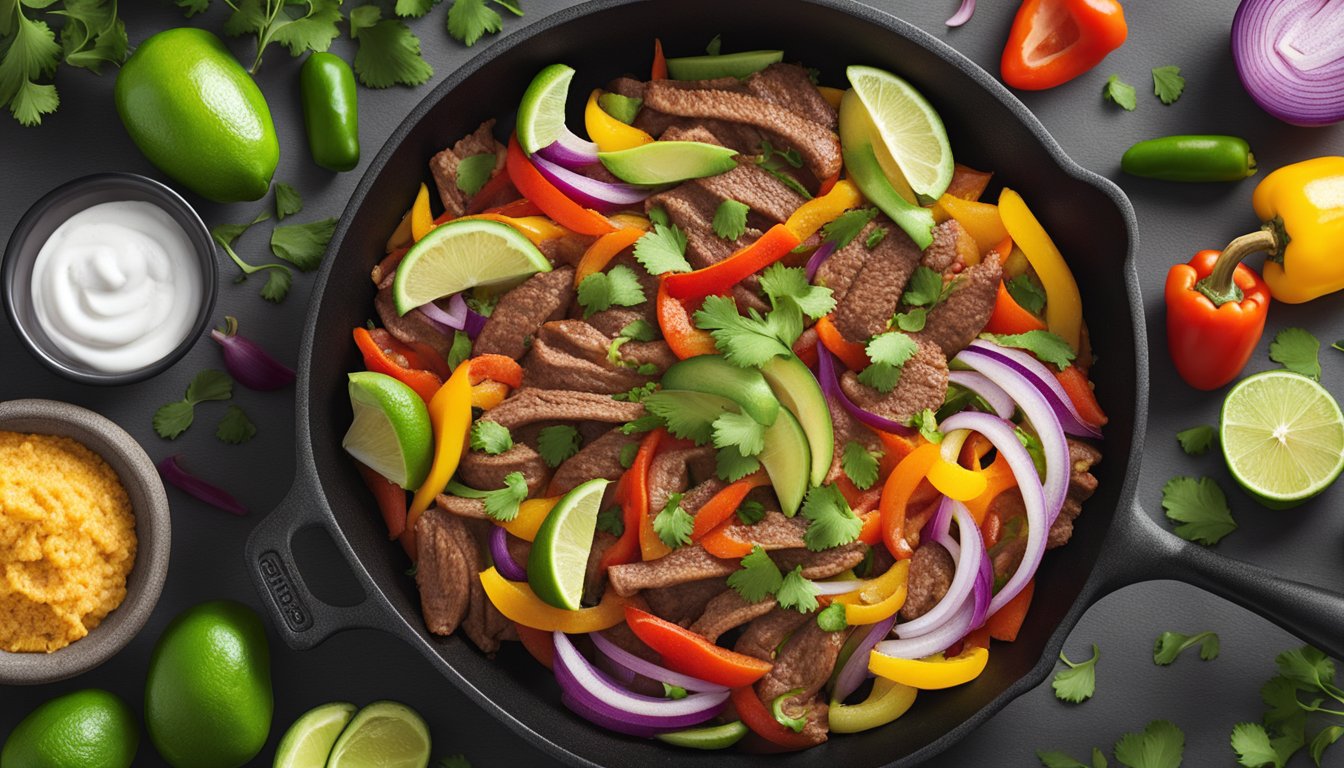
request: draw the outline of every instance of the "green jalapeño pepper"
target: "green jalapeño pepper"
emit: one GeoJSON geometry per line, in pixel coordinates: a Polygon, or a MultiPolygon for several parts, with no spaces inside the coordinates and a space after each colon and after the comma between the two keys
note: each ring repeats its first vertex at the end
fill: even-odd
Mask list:
{"type": "Polygon", "coordinates": [[[1217,135],[1175,135],[1138,142],[1125,152],[1121,161],[1121,169],[1130,175],[1178,182],[1204,182],[1237,181],[1255,174],[1257,169],[1254,157],[1246,141],[1237,137],[1217,135]]]}
{"type": "Polygon", "coordinates": [[[667,743],[680,747],[707,750],[725,749],[732,746],[750,730],[741,721],[734,721],[725,724],[695,728],[660,734],[656,738],[667,743]]]}
{"type": "Polygon", "coordinates": [[[350,171],[359,163],[360,154],[357,101],[354,75],[349,65],[338,56],[328,53],[312,53],[305,62],[300,73],[301,97],[309,145],[314,161],[321,167],[337,172],[350,171]]]}

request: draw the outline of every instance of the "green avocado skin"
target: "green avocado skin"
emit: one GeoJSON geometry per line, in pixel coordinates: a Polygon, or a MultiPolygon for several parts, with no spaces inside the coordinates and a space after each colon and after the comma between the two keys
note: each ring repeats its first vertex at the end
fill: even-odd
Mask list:
{"type": "Polygon", "coordinates": [[[119,71],[115,86],[115,103],[122,122],[136,145],[153,164],[186,187],[208,199],[222,203],[257,200],[266,194],[279,159],[279,144],[267,103],[259,88],[219,38],[205,29],[180,28],[158,33],[140,45],[119,71]]]}

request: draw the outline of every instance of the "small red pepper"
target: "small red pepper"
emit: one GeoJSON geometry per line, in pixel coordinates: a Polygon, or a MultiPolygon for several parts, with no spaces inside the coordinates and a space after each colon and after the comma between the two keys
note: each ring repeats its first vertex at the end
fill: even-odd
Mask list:
{"type": "Polygon", "coordinates": [[[569,198],[542,175],[527,158],[514,135],[510,137],[506,166],[508,175],[519,192],[560,225],[575,232],[588,235],[602,235],[615,230],[615,226],[599,213],[580,205],[569,198]]]}
{"type": "Polygon", "coordinates": [[[726,294],[743,279],[778,261],[800,244],[797,234],[783,224],[776,224],[759,238],[726,258],[707,267],[690,272],[666,274],[663,278],[663,284],[671,297],[684,301],[697,302],[708,296],[726,294]]]}
{"type": "Polygon", "coordinates": [[[1210,390],[1223,386],[1235,378],[1247,364],[1263,332],[1270,301],[1269,287],[1252,269],[1240,263],[1241,258],[1258,249],[1256,233],[1236,239],[1223,251],[1202,250],[1187,264],[1175,264],[1168,273],[1165,289],[1168,347],[1177,371],[1186,382],[1197,389],[1210,390]]]}
{"type": "Polygon", "coordinates": [[[376,342],[368,329],[358,326],[353,332],[354,340],[364,359],[367,370],[388,375],[406,384],[428,403],[444,382],[439,376],[429,371],[402,366],[390,356],[386,350],[376,342]]]}
{"type": "Polygon", "coordinates": [[[648,517],[649,491],[648,483],[650,466],[661,442],[667,435],[666,430],[660,427],[646,435],[641,442],[631,467],[623,475],[619,489],[620,502],[622,506],[624,530],[617,542],[607,549],[601,560],[600,566],[603,572],[613,565],[634,562],[640,554],[639,533],[644,518],[648,517]]]}
{"type": "Polygon", "coordinates": [[[1092,69],[1108,54],[1122,45],[1127,37],[1127,28],[1121,4],[1115,0],[1024,0],[1015,17],[1001,60],[1001,77],[1008,86],[1024,90],[1042,90],[1060,85],[1092,69]]]}

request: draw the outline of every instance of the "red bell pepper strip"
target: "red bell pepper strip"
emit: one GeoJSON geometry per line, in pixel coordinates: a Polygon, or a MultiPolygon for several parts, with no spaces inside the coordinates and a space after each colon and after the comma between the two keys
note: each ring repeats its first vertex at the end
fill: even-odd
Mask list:
{"type": "Polygon", "coordinates": [[[667,435],[666,430],[661,427],[647,434],[642,441],[631,466],[622,477],[621,498],[624,529],[617,542],[607,549],[599,565],[604,573],[612,565],[629,563],[636,560],[640,552],[639,533],[643,518],[648,517],[649,490],[648,485],[649,468],[661,442],[667,435]]]}
{"type": "Polygon", "coordinates": [[[762,471],[758,471],[729,485],[718,492],[696,512],[691,537],[692,541],[697,541],[732,516],[752,489],[770,484],[769,477],[762,471]]]}
{"type": "Polygon", "coordinates": [[[815,325],[819,341],[824,346],[851,370],[860,372],[870,364],[864,345],[848,341],[842,335],[827,315],[819,319],[815,325]]]}
{"type": "Polygon", "coordinates": [[[656,309],[661,333],[672,352],[681,360],[696,356],[717,354],[718,350],[710,332],[694,327],[691,314],[683,303],[669,295],[666,288],[666,281],[661,281],[656,302],[656,309]]]}
{"type": "Polygon", "coordinates": [[[749,686],[770,671],[773,665],[769,662],[723,648],[709,641],[703,636],[651,614],[629,604],[625,609],[626,623],[638,638],[661,656],[664,664],[670,669],[713,683],[730,687],[749,686]]]}
{"type": "Polygon", "coordinates": [[[513,359],[504,355],[494,354],[483,354],[471,358],[471,365],[469,376],[471,385],[475,385],[487,380],[499,382],[515,389],[521,387],[523,378],[523,368],[513,359]]]}
{"type": "Polygon", "coordinates": [[[906,538],[906,516],[910,498],[918,485],[923,481],[929,470],[940,457],[939,445],[925,443],[914,450],[896,466],[884,485],[879,508],[881,512],[883,539],[890,553],[897,559],[905,559],[913,556],[913,550],[906,538]]]}
{"type": "Polygon", "coordinates": [[[1001,60],[1001,78],[1011,87],[1026,90],[1040,90],[1055,87],[1092,69],[1108,54],[1122,45],[1127,37],[1127,27],[1120,3],[1116,0],[1025,0],[1017,11],[1001,60]]]}
{"type": "MultiPolygon", "coordinates": [[[[464,212],[467,215],[480,213],[493,207],[499,199],[509,200],[503,195],[514,186],[508,174],[504,172],[493,175],[472,197],[464,212]]],[[[507,214],[519,216],[532,214],[507,214]]]]}
{"type": "Polygon", "coordinates": [[[997,334],[1018,334],[1036,330],[1046,330],[1045,322],[1020,306],[1007,290],[1004,283],[1000,281],[995,304],[991,315],[985,326],[985,331],[997,334]]]}
{"type": "Polygon", "coordinates": [[[548,669],[553,669],[554,649],[553,634],[524,625],[514,621],[515,628],[522,644],[531,656],[548,669]]]}
{"type": "Polygon", "coordinates": [[[739,560],[752,552],[754,546],[752,542],[739,540],[727,535],[726,530],[732,526],[733,521],[726,520],[701,538],[698,543],[710,554],[718,558],[732,560],[739,560]]]}
{"type": "Polygon", "coordinates": [[[377,346],[382,350],[389,351],[406,359],[407,363],[404,367],[429,371],[445,379],[451,374],[451,370],[447,365],[447,361],[427,343],[420,341],[405,342],[398,339],[385,329],[375,328],[368,331],[377,346]]]}
{"type": "Polygon", "coordinates": [[[389,540],[394,540],[400,537],[406,529],[408,504],[405,490],[385,478],[376,471],[360,462],[355,463],[364,482],[374,497],[388,530],[389,540]]]}
{"type": "Polygon", "coordinates": [[[1034,577],[1026,585],[1020,593],[986,620],[985,628],[992,639],[1008,642],[1015,641],[1022,626],[1031,603],[1034,592],[1034,577]]]}
{"type": "Polygon", "coordinates": [[[1103,426],[1108,422],[1108,418],[1102,410],[1086,375],[1074,364],[1068,368],[1055,373],[1057,379],[1063,387],[1067,395],[1084,422],[1092,426],[1099,427],[1103,426]]]}
{"type": "Polygon", "coordinates": [[[500,206],[487,209],[477,213],[491,213],[513,218],[519,218],[544,215],[541,209],[533,202],[524,198],[521,198],[500,206]]]}
{"type": "Polygon", "coordinates": [[[651,70],[651,80],[663,80],[668,78],[668,70],[665,56],[662,48],[660,39],[655,38],[654,52],[651,70]]]}
{"type": "Polygon", "coordinates": [[[395,361],[375,342],[367,328],[358,327],[353,330],[354,341],[363,356],[366,368],[371,371],[388,375],[407,385],[428,403],[443,383],[440,377],[428,371],[403,367],[395,361]]]}
{"type": "Polygon", "coordinates": [[[597,212],[583,207],[569,198],[540,174],[523,152],[515,135],[510,137],[506,166],[509,176],[522,195],[532,202],[559,225],[578,233],[589,235],[603,235],[617,229],[606,218],[597,212]]]}
{"type": "Polygon", "coordinates": [[[1234,241],[1224,252],[1202,250],[1187,264],[1175,264],[1168,273],[1165,289],[1168,346],[1177,371],[1188,384],[1200,390],[1216,389],[1236,378],[1249,360],[1262,335],[1270,302],[1270,288],[1252,269],[1239,262],[1248,253],[1234,241]]]}
{"type": "Polygon", "coordinates": [[[708,296],[725,294],[743,279],[778,261],[799,245],[800,241],[797,235],[784,224],[776,224],[758,239],[728,257],[705,268],[686,273],[674,273],[663,276],[663,284],[671,297],[684,301],[698,301],[708,296]]]}
{"type": "Polygon", "coordinates": [[[774,745],[786,750],[802,750],[813,746],[813,740],[779,723],[764,703],[760,701],[752,685],[732,689],[731,701],[740,719],[752,732],[774,745]]]}

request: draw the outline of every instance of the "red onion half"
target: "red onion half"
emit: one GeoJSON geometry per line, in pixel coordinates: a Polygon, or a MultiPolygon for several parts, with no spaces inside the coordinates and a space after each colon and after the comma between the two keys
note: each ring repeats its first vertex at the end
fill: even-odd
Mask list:
{"type": "Polygon", "coordinates": [[[237,320],[231,316],[226,316],[223,329],[211,329],[210,337],[221,346],[226,370],[241,384],[256,391],[273,391],[292,384],[295,379],[295,371],[277,360],[255,342],[238,334],[237,320]]]}
{"type": "Polygon", "coordinates": [[[1231,45],[1238,73],[1247,92],[1267,112],[1283,121],[1300,126],[1323,126],[1344,120],[1344,4],[1330,0],[1242,0],[1232,23],[1231,45]]]}
{"type": "Polygon", "coordinates": [[[602,181],[585,176],[544,158],[539,153],[532,156],[531,160],[538,172],[565,195],[578,204],[605,213],[638,204],[654,192],[654,188],[643,188],[623,183],[602,181]]]}

